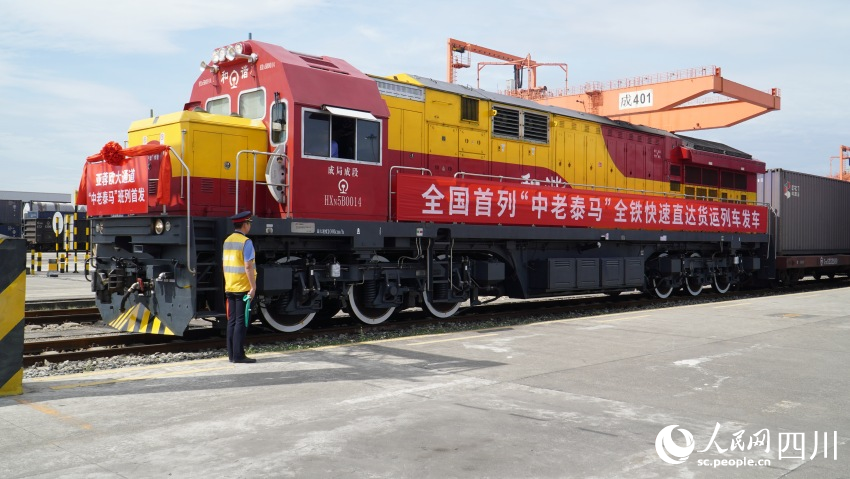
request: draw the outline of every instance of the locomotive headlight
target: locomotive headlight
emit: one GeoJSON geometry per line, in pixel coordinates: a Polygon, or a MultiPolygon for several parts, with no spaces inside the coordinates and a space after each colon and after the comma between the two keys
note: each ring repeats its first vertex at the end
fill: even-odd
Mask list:
{"type": "Polygon", "coordinates": [[[156,219],[154,223],[154,230],[156,234],[161,234],[164,232],[165,228],[164,223],[162,219],[156,219]]]}
{"type": "Polygon", "coordinates": [[[219,51],[217,48],[215,51],[214,49],[211,59],[211,63],[216,64],[219,62],[219,51]]]}
{"type": "Polygon", "coordinates": [[[243,52],[243,44],[241,43],[237,43],[232,46],[237,54],[242,54],[243,52]]]}
{"type": "Polygon", "coordinates": [[[166,221],[165,224],[165,230],[166,232],[171,230],[171,225],[170,221],[166,221]]]}
{"type": "Polygon", "coordinates": [[[98,222],[95,226],[95,230],[98,234],[102,234],[104,230],[104,226],[103,222],[98,222]]]}

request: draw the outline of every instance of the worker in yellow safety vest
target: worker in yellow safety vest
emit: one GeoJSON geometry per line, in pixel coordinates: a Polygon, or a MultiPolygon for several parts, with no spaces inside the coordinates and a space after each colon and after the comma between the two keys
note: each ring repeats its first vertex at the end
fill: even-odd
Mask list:
{"type": "Polygon", "coordinates": [[[239,363],[255,363],[256,359],[245,357],[244,344],[247,331],[246,312],[246,305],[252,301],[256,294],[256,282],[255,253],[252,241],[246,236],[251,227],[252,215],[251,211],[245,211],[230,217],[235,228],[234,232],[226,238],[223,247],[223,266],[228,320],[227,325],[227,349],[230,362],[239,363]]]}

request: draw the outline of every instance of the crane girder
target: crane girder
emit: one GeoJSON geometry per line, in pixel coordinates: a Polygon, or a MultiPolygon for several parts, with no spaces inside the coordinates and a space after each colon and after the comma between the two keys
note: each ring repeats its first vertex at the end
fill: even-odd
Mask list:
{"type": "Polygon", "coordinates": [[[780,109],[780,97],[776,89],[771,92],[764,92],[724,78],[720,75],[720,69],[716,68],[713,74],[667,81],[642,83],[634,82],[622,86],[614,85],[601,89],[586,87],[584,92],[570,95],[544,97],[536,99],[539,103],[579,110],[633,123],[671,131],[682,131],[728,127],[768,112],[780,109]],[[689,103],[711,93],[719,94],[730,99],[711,103],[689,103]]]}
{"type": "Polygon", "coordinates": [[[612,118],[639,125],[649,126],[667,131],[676,132],[729,127],[769,112],[770,110],[745,102],[736,100],[723,102],[681,107],[658,111],[652,111],[618,116],[612,118]]]}
{"type": "Polygon", "coordinates": [[[479,84],[481,66],[501,64],[513,65],[516,87],[502,93],[542,103],[585,112],[669,131],[684,131],[728,127],[780,108],[779,90],[775,88],[767,93],[721,77],[721,68],[715,66],[688,69],[662,75],[644,76],[619,81],[589,83],[579,88],[566,88],[555,91],[536,86],[536,70],[538,66],[551,65],[560,66],[567,74],[567,66],[563,63],[540,63],[532,60],[529,53],[525,58],[455,39],[449,38],[447,44],[447,82],[454,83],[456,69],[470,67],[469,61],[456,60],[455,54],[474,53],[501,60],[506,63],[479,62],[479,84]],[[529,85],[523,89],[520,74],[522,69],[529,69],[529,85]],[[707,97],[703,101],[698,99],[716,93],[717,98],[707,97]]]}

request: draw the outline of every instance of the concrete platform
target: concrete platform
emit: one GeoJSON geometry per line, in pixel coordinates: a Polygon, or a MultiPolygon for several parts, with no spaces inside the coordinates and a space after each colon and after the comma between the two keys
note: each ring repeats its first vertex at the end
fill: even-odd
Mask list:
{"type": "MultiPolygon", "coordinates": [[[[42,271],[26,276],[26,301],[44,301],[53,300],[86,299],[94,300],[95,296],[91,289],[91,285],[85,277],[83,255],[78,255],[77,272],[74,273],[74,263],[70,263],[69,272],[61,273],[56,273],[56,276],[49,276],[47,269],[47,260],[56,258],[56,253],[43,253],[42,271]]],[[[27,259],[27,267],[31,266],[29,253],[27,259]]]]}
{"type": "Polygon", "coordinates": [[[809,293],[541,323],[526,326],[385,341],[296,352],[257,355],[258,364],[233,364],[217,359],[24,381],[24,396],[0,398],[0,466],[4,478],[243,477],[497,478],[676,477],[818,478],[850,476],[850,373],[850,313],[847,309],[849,288],[809,293]],[[658,433],[668,426],[686,430],[694,437],[690,448],[681,432],[672,430],[671,442],[658,433]],[[656,442],[668,458],[683,460],[677,465],[662,461],[656,442]],[[769,436],[768,451],[751,440],[769,436]]]}

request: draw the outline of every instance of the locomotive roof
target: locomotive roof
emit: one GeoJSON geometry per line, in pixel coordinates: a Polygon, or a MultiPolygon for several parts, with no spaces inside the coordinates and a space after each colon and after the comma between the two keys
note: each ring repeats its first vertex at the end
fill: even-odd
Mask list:
{"type": "Polygon", "coordinates": [[[712,152],[740,158],[753,159],[750,154],[721,143],[686,136],[650,127],[635,124],[598,115],[555,106],[545,105],[529,100],[487,91],[482,89],[435,80],[430,78],[413,75],[408,75],[425,87],[450,93],[481,99],[532,110],[537,110],[577,119],[595,122],[601,124],[655,135],[680,138],[686,147],[698,150],[712,152]]]}
{"type": "Polygon", "coordinates": [[[683,140],[683,145],[688,148],[736,157],[748,159],[752,159],[752,155],[724,144],[716,142],[695,138],[677,134],[677,136],[683,140]]]}
{"type": "Polygon", "coordinates": [[[545,105],[529,100],[461,85],[431,79],[414,75],[409,75],[426,87],[447,92],[496,102],[528,109],[544,111],[550,113],[582,120],[591,121],[610,126],[624,128],[651,134],[667,136],[674,136],[670,132],[641,125],[636,125],[631,123],[593,114],[551,105],[545,105]]]}

